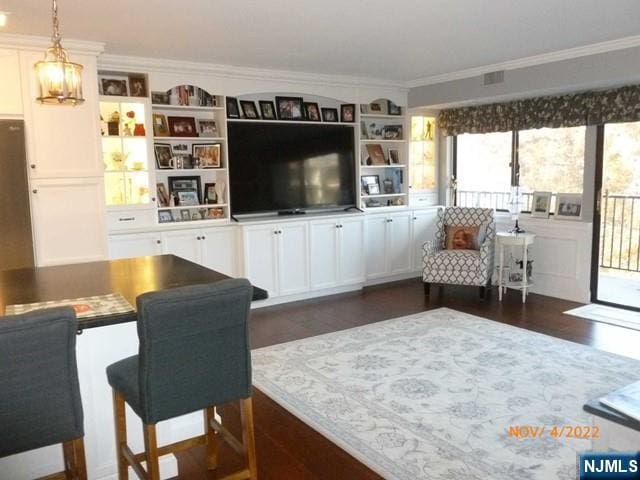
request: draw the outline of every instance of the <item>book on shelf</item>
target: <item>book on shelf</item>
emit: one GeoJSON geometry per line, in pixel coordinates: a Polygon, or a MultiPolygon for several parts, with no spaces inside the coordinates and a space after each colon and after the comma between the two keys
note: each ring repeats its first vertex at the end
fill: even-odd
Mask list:
{"type": "Polygon", "coordinates": [[[625,415],[638,421],[640,421],[640,380],[617,390],[599,399],[600,403],[613,409],[625,415]]]}

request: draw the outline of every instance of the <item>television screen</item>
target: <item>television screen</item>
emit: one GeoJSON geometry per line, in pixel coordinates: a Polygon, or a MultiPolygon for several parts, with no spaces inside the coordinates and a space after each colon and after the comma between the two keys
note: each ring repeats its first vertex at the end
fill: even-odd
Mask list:
{"type": "Polygon", "coordinates": [[[337,125],[321,125],[251,122],[228,122],[230,195],[232,214],[243,214],[333,208],[355,206],[355,152],[353,127],[337,125]]]}

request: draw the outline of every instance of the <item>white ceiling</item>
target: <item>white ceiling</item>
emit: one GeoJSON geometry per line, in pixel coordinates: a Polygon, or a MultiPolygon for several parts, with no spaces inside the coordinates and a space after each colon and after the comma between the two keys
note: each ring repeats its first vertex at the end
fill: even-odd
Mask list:
{"type": "MultiPolygon", "coordinates": [[[[634,0],[177,0],[58,0],[63,38],[106,42],[106,53],[184,60],[252,67],[348,75],[402,81],[409,81],[640,34],[640,1],[634,0]]],[[[49,36],[51,29],[49,0],[0,0],[0,10],[10,11],[9,23],[1,32],[49,36]]]]}

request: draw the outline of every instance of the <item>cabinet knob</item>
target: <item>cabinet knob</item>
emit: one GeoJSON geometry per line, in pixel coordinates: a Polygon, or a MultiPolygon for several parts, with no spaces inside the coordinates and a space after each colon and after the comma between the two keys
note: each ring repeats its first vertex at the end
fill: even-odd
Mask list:
{"type": "Polygon", "coordinates": [[[37,194],[38,190],[37,189],[33,189],[32,192],[33,194],[37,194]]]}
{"type": "Polygon", "coordinates": [[[201,237],[199,236],[197,236],[197,240],[201,240],[201,237]]]}
{"type": "Polygon", "coordinates": [[[35,164],[31,164],[30,167],[32,169],[36,169],[36,165],[35,164]]]}
{"type": "Polygon", "coordinates": [[[414,221],[417,220],[417,217],[414,216],[413,219],[414,221]]]}
{"type": "Polygon", "coordinates": [[[155,202],[156,200],[155,196],[154,198],[153,196],[151,199],[152,202],[155,202]]]}
{"type": "Polygon", "coordinates": [[[157,239],[156,242],[157,244],[161,244],[161,240],[159,239],[157,239]]]}
{"type": "Polygon", "coordinates": [[[201,238],[201,240],[205,240],[207,238],[203,235],[201,238]]]}

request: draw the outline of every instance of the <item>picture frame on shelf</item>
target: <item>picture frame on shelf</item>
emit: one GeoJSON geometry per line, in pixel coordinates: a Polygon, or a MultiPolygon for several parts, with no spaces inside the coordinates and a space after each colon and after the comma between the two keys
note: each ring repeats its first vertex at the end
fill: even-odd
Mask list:
{"type": "Polygon", "coordinates": [[[360,104],[360,113],[363,114],[369,114],[369,105],[365,104],[360,104]]]}
{"type": "Polygon", "coordinates": [[[362,189],[366,195],[375,195],[380,194],[380,190],[379,175],[363,175],[361,178],[362,189]]]}
{"type": "Polygon", "coordinates": [[[360,122],[360,136],[361,140],[365,140],[369,139],[369,135],[366,123],[363,119],[360,122]]]}
{"type": "Polygon", "coordinates": [[[369,156],[371,165],[386,165],[386,160],[382,146],[379,144],[367,144],[366,149],[369,156]]]}
{"type": "Polygon", "coordinates": [[[383,181],[383,193],[386,194],[392,194],[396,193],[394,190],[394,183],[392,179],[390,178],[385,178],[383,181]]]}
{"type": "Polygon", "coordinates": [[[322,117],[322,121],[325,122],[338,122],[339,117],[338,116],[338,112],[337,108],[321,108],[322,117]]]}
{"type": "Polygon", "coordinates": [[[147,79],[146,75],[142,74],[128,74],[128,84],[129,88],[130,96],[135,97],[148,97],[147,83],[147,79]]]}
{"type": "Polygon", "coordinates": [[[151,100],[153,105],[169,105],[170,103],[170,96],[169,92],[164,92],[154,91],[152,92],[151,93],[151,100]]]}
{"type": "Polygon", "coordinates": [[[199,198],[197,192],[193,191],[188,191],[177,191],[176,193],[178,200],[178,204],[181,206],[196,206],[200,205],[199,198]]]}
{"type": "Polygon", "coordinates": [[[554,216],[554,219],[561,220],[581,220],[582,216],[582,205],[583,199],[581,194],[558,193],[556,200],[556,208],[554,216]]]}
{"type": "Polygon", "coordinates": [[[341,104],[340,107],[340,121],[344,123],[351,123],[355,122],[356,114],[356,108],[355,104],[341,104]]]}
{"type": "Polygon", "coordinates": [[[403,126],[399,124],[395,124],[393,125],[384,125],[382,128],[382,138],[386,140],[403,140],[403,126]]]}
{"type": "Polygon", "coordinates": [[[204,191],[203,204],[217,204],[218,202],[217,194],[215,190],[215,183],[205,183],[204,187],[204,191]]]}
{"type": "Polygon", "coordinates": [[[387,103],[387,111],[388,115],[401,116],[402,114],[402,107],[399,106],[390,100],[388,100],[387,103]]]}
{"type": "Polygon", "coordinates": [[[198,136],[203,137],[218,137],[219,136],[217,125],[215,120],[203,119],[197,119],[198,136]]]}
{"type": "Polygon", "coordinates": [[[263,120],[277,120],[276,114],[275,105],[273,101],[260,100],[259,105],[261,116],[263,120]]]}
{"type": "Polygon", "coordinates": [[[166,189],[164,182],[157,182],[157,202],[160,207],[168,207],[170,202],[169,195],[166,189]]]}
{"type": "Polygon", "coordinates": [[[161,210],[159,211],[158,212],[158,217],[159,223],[169,223],[174,221],[173,218],[172,214],[170,210],[161,210]]]}
{"type": "Polygon", "coordinates": [[[153,126],[153,130],[154,136],[159,137],[166,137],[170,136],[170,133],[167,121],[166,115],[157,113],[152,113],[153,126]]]}
{"type": "Polygon", "coordinates": [[[154,151],[156,160],[157,168],[160,169],[172,169],[174,165],[172,160],[174,155],[173,154],[172,147],[170,144],[158,143],[154,143],[154,151]]]}
{"type": "Polygon", "coordinates": [[[237,98],[233,97],[226,97],[225,103],[226,105],[226,112],[227,118],[234,119],[240,119],[240,111],[237,98]]]}
{"type": "Polygon", "coordinates": [[[320,109],[318,103],[314,102],[304,102],[304,107],[306,119],[309,121],[321,122],[321,118],[320,109]]]}
{"type": "Polygon", "coordinates": [[[240,104],[244,118],[253,120],[260,119],[260,117],[254,101],[248,100],[240,100],[240,104]]]}
{"type": "Polygon", "coordinates": [[[388,164],[390,165],[399,164],[400,162],[399,150],[395,148],[389,148],[388,151],[388,164]]]}
{"type": "Polygon", "coordinates": [[[168,181],[169,191],[170,195],[175,196],[180,200],[179,192],[185,192],[192,194],[184,197],[186,199],[197,199],[196,205],[200,205],[201,191],[201,180],[200,176],[169,176],[167,180],[168,181]]]}
{"type": "Polygon", "coordinates": [[[305,120],[304,112],[303,99],[302,97],[293,97],[275,96],[277,117],[280,120],[285,120],[300,121],[305,120]]]}
{"type": "Polygon", "coordinates": [[[180,212],[180,216],[182,221],[190,221],[191,219],[190,211],[187,209],[181,209],[180,212]]]}
{"type": "Polygon", "coordinates": [[[128,77],[121,77],[101,76],[100,79],[101,94],[105,96],[129,96],[128,85],[128,77]]]}
{"type": "Polygon", "coordinates": [[[368,110],[370,111],[367,113],[374,115],[382,115],[386,114],[386,111],[384,103],[376,101],[377,102],[370,102],[368,110]]]}
{"type": "Polygon", "coordinates": [[[532,199],[531,212],[531,216],[537,218],[549,218],[550,214],[551,200],[552,196],[552,192],[542,192],[534,191],[532,199]]]}
{"type": "Polygon", "coordinates": [[[221,168],[221,144],[217,143],[205,143],[201,144],[192,144],[192,156],[199,159],[199,168],[207,169],[208,168],[221,168]]]}
{"type": "Polygon", "coordinates": [[[223,208],[219,207],[215,208],[212,208],[208,209],[207,214],[207,218],[210,219],[216,219],[223,218],[224,216],[224,212],[223,208]]]}
{"type": "Polygon", "coordinates": [[[197,132],[196,125],[194,117],[174,116],[168,116],[167,119],[169,128],[170,136],[175,137],[197,137],[197,132]]]}

